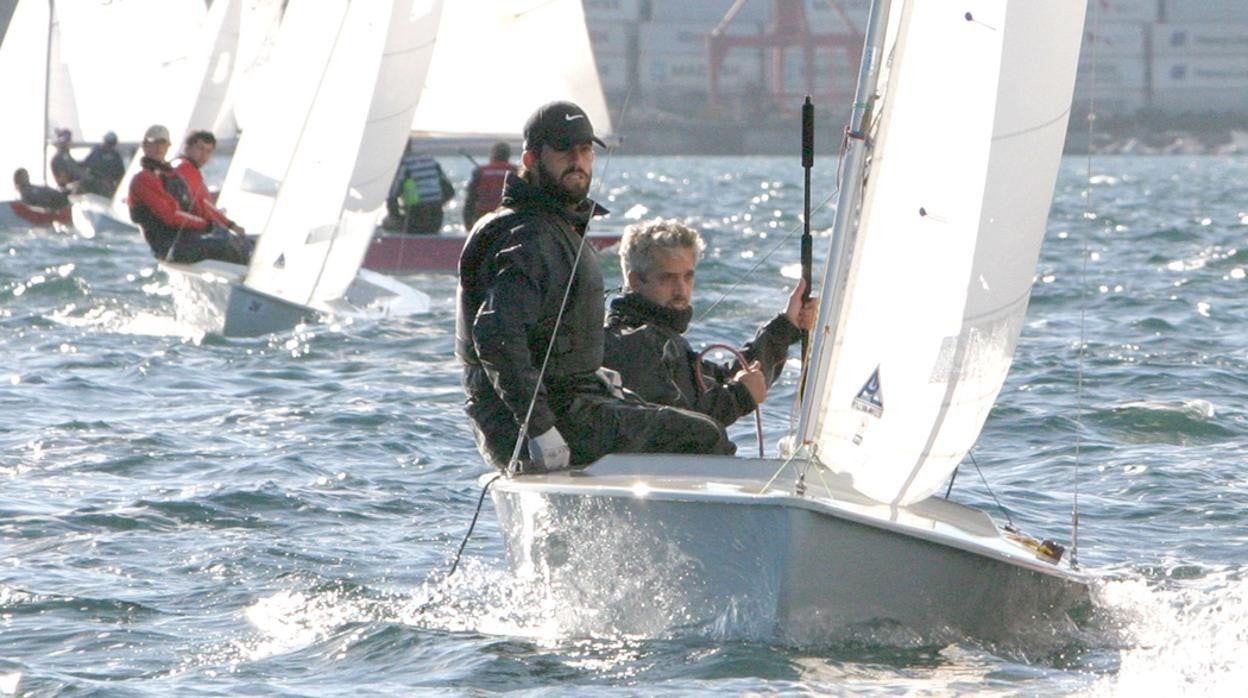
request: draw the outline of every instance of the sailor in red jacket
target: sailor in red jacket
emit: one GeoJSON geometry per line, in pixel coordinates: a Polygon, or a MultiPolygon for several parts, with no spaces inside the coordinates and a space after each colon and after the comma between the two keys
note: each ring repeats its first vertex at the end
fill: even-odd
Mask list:
{"type": "Polygon", "coordinates": [[[510,148],[506,142],[498,142],[493,145],[489,162],[473,170],[468,185],[463,210],[463,218],[466,230],[471,231],[477,219],[497,208],[501,200],[504,181],[508,173],[516,173],[517,167],[509,162],[510,148]]]}
{"type": "Polygon", "coordinates": [[[215,152],[216,142],[215,136],[209,131],[201,130],[190,133],[186,138],[182,155],[173,162],[174,169],[186,183],[191,196],[191,213],[216,223],[240,235],[245,235],[245,229],[227,217],[214,203],[210,192],[204,181],[201,169],[212,157],[215,152]]]}
{"type": "Polygon", "coordinates": [[[161,125],[153,125],[146,131],[142,147],[144,156],[141,160],[142,170],[131,180],[128,199],[131,218],[139,227],[157,259],[187,264],[209,259],[216,259],[244,265],[249,262],[252,244],[245,236],[233,234],[223,226],[192,212],[194,203],[187,183],[165,160],[170,144],[168,129],[161,125]]]}

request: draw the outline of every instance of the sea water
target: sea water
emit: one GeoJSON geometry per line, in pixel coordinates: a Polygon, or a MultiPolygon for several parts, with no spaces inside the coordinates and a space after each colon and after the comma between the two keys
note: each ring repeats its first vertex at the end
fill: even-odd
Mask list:
{"type": "MultiPolygon", "coordinates": [[[[784,645],[748,622],[692,629],[676,623],[643,637],[579,628],[508,571],[496,520],[488,500],[454,576],[446,574],[475,513],[483,467],[462,414],[458,371],[453,360],[454,277],[428,274],[406,279],[435,298],[430,314],[370,323],[322,324],[259,339],[224,339],[175,322],[167,281],[137,234],[85,237],[48,231],[3,230],[0,249],[0,695],[345,695],[474,694],[513,691],[562,695],[748,693],[1051,695],[1241,695],[1248,682],[1248,216],[1248,164],[1244,157],[1067,157],[1064,160],[1024,333],[1006,387],[951,495],[1033,534],[1069,543],[1077,491],[1079,563],[1098,578],[1093,609],[1063,644],[1005,647],[883,624],[807,646],[784,645]]],[[[676,216],[701,228],[710,243],[698,274],[693,344],[740,343],[782,306],[797,270],[802,174],[798,158],[647,158],[603,155],[593,193],[611,209],[610,226],[654,216],[676,216]]],[[[765,445],[771,454],[788,424],[797,370],[792,361],[767,401],[765,445]]],[[[815,166],[816,206],[834,195],[836,158],[824,155],[815,166]]],[[[819,265],[832,214],[825,204],[813,216],[819,265]]],[[[757,450],[750,419],[731,430],[744,454],[757,450]]],[[[441,159],[462,190],[470,165],[457,157],[441,159]]],[[[618,285],[618,261],[608,254],[601,259],[608,286],[618,285]]]]}

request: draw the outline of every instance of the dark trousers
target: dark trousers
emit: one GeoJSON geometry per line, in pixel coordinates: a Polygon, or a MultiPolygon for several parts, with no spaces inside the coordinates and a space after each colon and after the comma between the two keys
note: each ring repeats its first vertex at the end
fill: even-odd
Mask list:
{"type": "Polygon", "coordinates": [[[251,238],[233,234],[223,227],[217,226],[210,232],[199,234],[186,231],[179,234],[168,255],[168,261],[189,264],[209,259],[214,259],[237,264],[248,265],[255,241],[251,238]]]}
{"type": "MultiPolygon", "coordinates": [[[[727,455],[735,453],[736,447],[728,438],[724,427],[709,417],[693,411],[647,403],[636,398],[621,399],[601,390],[582,390],[572,392],[552,392],[547,399],[556,416],[556,427],[570,447],[572,465],[587,465],[610,453],[697,453],[727,455]]],[[[488,463],[499,469],[506,469],[515,446],[518,427],[509,409],[491,392],[468,398],[465,409],[472,422],[479,451],[488,463]]],[[[469,370],[468,385],[476,384],[474,377],[484,378],[484,372],[477,368],[469,370]]],[[[528,461],[527,444],[520,451],[521,459],[528,461]]]]}
{"type": "Polygon", "coordinates": [[[441,231],[443,220],[443,209],[441,203],[423,203],[409,206],[405,210],[404,232],[408,234],[435,234],[441,231]]]}

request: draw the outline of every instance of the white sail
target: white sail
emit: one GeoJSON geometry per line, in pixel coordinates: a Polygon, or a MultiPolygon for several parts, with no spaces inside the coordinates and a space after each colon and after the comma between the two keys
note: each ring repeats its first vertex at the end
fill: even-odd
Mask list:
{"type": "Polygon", "coordinates": [[[834,471],[851,474],[854,488],[878,501],[907,505],[937,491],[974,443],[1004,381],[1020,331],[1050,205],[1068,119],[1085,9],[1085,0],[971,0],[960,5],[914,0],[893,4],[885,50],[889,66],[884,72],[865,190],[841,309],[828,309],[835,322],[816,332],[816,343],[830,336],[832,344],[816,352],[827,378],[809,387],[806,398],[814,413],[802,442],[814,444],[816,457],[834,471]]]}
{"type": "Polygon", "coordinates": [[[57,129],[68,129],[73,135],[81,134],[81,126],[79,122],[79,111],[75,97],[73,80],[68,66],[62,56],[61,48],[63,43],[60,18],[65,12],[62,2],[52,2],[53,10],[53,26],[49,36],[50,46],[48,57],[47,108],[46,141],[51,142],[57,129]]]}
{"type": "MultiPolygon", "coordinates": [[[[338,14],[318,3],[315,12],[340,16],[328,62],[320,73],[311,107],[303,117],[285,124],[294,134],[295,145],[245,281],[249,287],[307,306],[340,299],[355,278],[371,238],[375,218],[386,197],[405,144],[436,37],[441,4],[432,0],[400,0],[377,2],[355,0],[338,14]]],[[[291,20],[289,9],[282,28],[291,20]]]]}
{"type": "Polygon", "coordinates": [[[197,47],[186,36],[202,23],[207,8],[202,0],[57,0],[56,5],[61,39],[60,54],[72,80],[78,120],[77,128],[69,125],[78,141],[99,142],[107,131],[114,131],[122,142],[139,142],[145,129],[152,123],[172,123],[188,101],[185,96],[199,87],[198,76],[193,77],[197,47]]]}
{"type": "Polygon", "coordinates": [[[201,78],[190,103],[189,115],[185,119],[185,130],[211,130],[217,138],[234,137],[234,132],[223,133],[218,130],[227,110],[226,98],[238,55],[241,24],[242,0],[216,0],[212,5],[201,30],[201,61],[197,72],[190,73],[192,78],[198,74],[201,78]]]}
{"type": "Polygon", "coordinates": [[[587,32],[581,0],[492,0],[488,2],[448,2],[444,10],[436,48],[411,129],[420,136],[450,136],[515,137],[536,107],[553,100],[571,100],[583,108],[600,136],[613,131],[587,32]]]}
{"type": "MultiPolygon", "coordinates": [[[[166,112],[170,120],[162,123],[167,127],[173,140],[171,152],[179,152],[185,136],[192,130],[206,129],[211,131],[226,108],[225,97],[233,70],[238,42],[242,0],[216,0],[194,35],[186,66],[181,72],[185,77],[184,84],[168,96],[169,102],[166,112]]],[[[113,197],[113,207],[118,216],[128,220],[128,215],[124,213],[129,181],[140,171],[143,154],[140,148],[133,155],[122,180],[113,197]]]]}
{"type": "MultiPolygon", "coordinates": [[[[249,104],[262,102],[256,95],[265,86],[263,76],[269,64],[273,48],[276,43],[284,2],[280,0],[247,0],[240,22],[236,57],[227,92],[224,99],[225,107],[212,127],[213,132],[220,138],[236,138],[246,122],[246,111],[249,104]]],[[[258,104],[257,109],[264,108],[258,104]]]]}
{"type": "Polygon", "coordinates": [[[27,169],[33,182],[42,184],[51,175],[45,173],[46,156],[46,88],[48,77],[43,65],[47,62],[50,19],[49,3],[24,0],[14,7],[0,50],[0,92],[6,95],[4,138],[0,138],[0,200],[18,199],[12,176],[17,167],[27,169]]]}
{"type": "Polygon", "coordinates": [[[345,1],[319,3],[304,0],[291,3],[283,16],[270,58],[262,75],[262,84],[251,84],[254,94],[248,107],[250,115],[245,133],[239,139],[219,194],[218,205],[235,220],[254,233],[265,229],[281,182],[286,175],[300,134],[300,127],[312,104],[347,6],[345,1]]]}

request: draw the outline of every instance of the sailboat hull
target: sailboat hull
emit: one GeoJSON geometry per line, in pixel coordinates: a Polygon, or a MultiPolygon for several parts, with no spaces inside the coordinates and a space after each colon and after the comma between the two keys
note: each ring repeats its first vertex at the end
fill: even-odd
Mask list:
{"type": "Polygon", "coordinates": [[[168,273],[173,291],[175,314],[179,321],[207,332],[215,332],[227,337],[251,337],[291,330],[301,324],[315,322],[326,316],[362,319],[374,319],[428,312],[431,302],[429,296],[394,279],[362,269],[342,298],[318,307],[302,305],[256,289],[245,284],[247,267],[213,260],[191,264],[161,263],[160,267],[168,273]]]}
{"type": "Polygon", "coordinates": [[[114,207],[112,200],[96,194],[79,194],[71,197],[73,226],[80,233],[89,237],[99,234],[128,233],[138,234],[139,228],[129,221],[128,212],[121,211],[114,207]]]}
{"type": "Polygon", "coordinates": [[[70,212],[68,208],[57,209],[53,210],[29,206],[18,200],[0,202],[0,227],[11,229],[34,227],[39,228],[60,226],[67,227],[71,225],[70,212]]]}
{"type": "Polygon", "coordinates": [[[537,580],[580,631],[653,635],[692,625],[730,634],[805,642],[829,641],[863,628],[902,626],[927,638],[951,633],[995,641],[1061,637],[1074,627],[1068,612],[1088,602],[1087,580],[1078,573],[1039,557],[1033,549],[1006,536],[982,512],[935,497],[903,508],[867,501],[834,476],[810,476],[801,495],[782,477],[766,488],[782,461],[619,455],[607,457],[582,472],[522,476],[498,481],[491,488],[511,566],[519,576],[537,580]]]}
{"type": "MultiPolygon", "coordinates": [[[[455,233],[446,233],[431,235],[412,235],[388,233],[379,228],[374,234],[363,264],[365,268],[381,272],[399,274],[426,273],[457,273],[460,254],[467,239],[466,235],[455,233]]],[[[587,239],[600,252],[617,244],[622,235],[617,231],[605,232],[589,232],[587,239]]]]}

